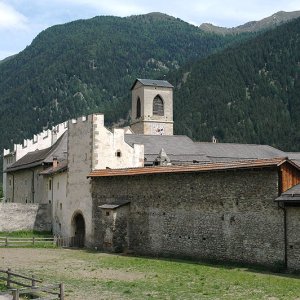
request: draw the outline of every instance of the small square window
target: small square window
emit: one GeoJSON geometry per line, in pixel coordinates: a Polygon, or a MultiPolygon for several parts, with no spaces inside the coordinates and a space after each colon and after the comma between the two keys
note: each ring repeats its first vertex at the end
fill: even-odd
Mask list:
{"type": "Polygon", "coordinates": [[[110,214],[110,212],[108,211],[106,211],[106,216],[109,216],[110,214]]]}

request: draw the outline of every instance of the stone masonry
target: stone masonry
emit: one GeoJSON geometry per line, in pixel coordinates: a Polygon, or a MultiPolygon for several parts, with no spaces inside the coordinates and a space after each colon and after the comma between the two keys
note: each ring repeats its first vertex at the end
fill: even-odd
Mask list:
{"type": "MultiPolygon", "coordinates": [[[[277,207],[273,200],[278,196],[278,172],[276,168],[268,168],[257,170],[235,170],[224,172],[214,172],[171,174],[159,174],[132,176],[102,177],[93,179],[92,185],[93,205],[93,213],[95,232],[94,245],[104,250],[104,241],[106,229],[111,227],[110,216],[104,214],[100,206],[105,204],[130,202],[127,216],[128,224],[124,221],[122,226],[129,226],[120,232],[128,232],[126,238],[128,242],[127,248],[138,254],[166,256],[172,256],[231,261],[267,265],[284,264],[284,224],[283,211],[277,207]]],[[[295,267],[300,268],[299,261],[295,267]]],[[[118,240],[117,236],[110,240],[118,240]]],[[[122,246],[115,243],[114,247],[122,246]]]]}

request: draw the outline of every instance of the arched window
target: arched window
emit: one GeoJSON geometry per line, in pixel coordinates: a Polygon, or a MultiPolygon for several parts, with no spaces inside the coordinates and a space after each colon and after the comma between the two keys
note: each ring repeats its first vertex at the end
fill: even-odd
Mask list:
{"type": "Polygon", "coordinates": [[[153,115],[157,115],[162,116],[164,115],[164,104],[162,98],[158,95],[154,98],[153,103],[153,115]]]}
{"type": "Polygon", "coordinates": [[[141,104],[139,96],[137,100],[136,113],[136,118],[140,118],[141,116],[141,104]]]}

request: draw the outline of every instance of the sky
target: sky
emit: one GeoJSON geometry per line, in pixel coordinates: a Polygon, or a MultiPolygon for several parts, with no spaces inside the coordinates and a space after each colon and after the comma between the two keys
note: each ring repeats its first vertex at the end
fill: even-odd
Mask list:
{"type": "Polygon", "coordinates": [[[271,15],[279,11],[293,11],[300,10],[300,0],[186,0],[169,0],[165,1],[159,0],[61,0],[0,0],[0,60],[11,55],[18,53],[31,43],[38,33],[53,25],[65,23],[79,19],[86,19],[101,15],[111,15],[123,17],[133,15],[143,14],[153,12],[161,12],[178,18],[197,26],[203,23],[211,23],[218,26],[227,27],[232,27],[244,24],[249,21],[258,20],[271,15]]]}

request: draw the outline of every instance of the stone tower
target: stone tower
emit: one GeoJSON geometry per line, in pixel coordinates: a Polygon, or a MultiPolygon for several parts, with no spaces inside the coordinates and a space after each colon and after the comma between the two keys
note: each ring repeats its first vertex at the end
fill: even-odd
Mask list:
{"type": "Polygon", "coordinates": [[[136,79],[131,89],[132,91],[132,102],[131,129],[135,134],[156,135],[173,135],[173,87],[169,82],[161,80],[136,79]]]}

